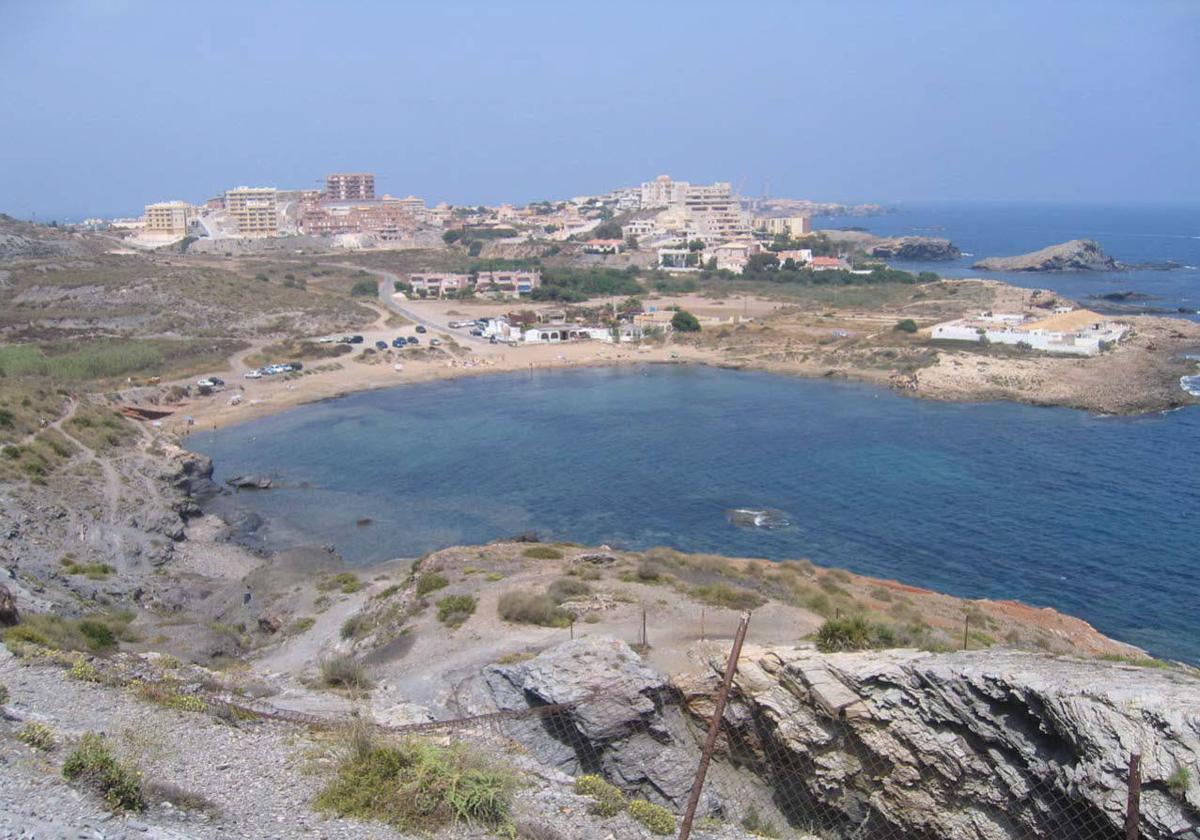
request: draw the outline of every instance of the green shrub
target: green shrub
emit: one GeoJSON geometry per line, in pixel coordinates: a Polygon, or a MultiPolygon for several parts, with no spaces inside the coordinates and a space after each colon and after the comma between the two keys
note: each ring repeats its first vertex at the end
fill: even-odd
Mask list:
{"type": "Polygon", "coordinates": [[[571,616],[557,604],[549,594],[540,594],[514,591],[501,594],[498,603],[498,612],[501,618],[511,622],[532,624],[549,627],[567,627],[571,622],[571,616]]]}
{"type": "Polygon", "coordinates": [[[35,749],[46,751],[53,750],[57,744],[57,740],[52,730],[44,724],[36,722],[28,722],[19,730],[17,738],[35,749]]]}
{"type": "Polygon", "coordinates": [[[595,815],[603,817],[612,817],[624,810],[627,805],[627,801],[621,790],[597,775],[588,774],[577,777],[575,781],[574,788],[577,794],[591,798],[594,802],[589,808],[589,812],[595,815]]]}
{"type": "Polygon", "coordinates": [[[700,601],[711,605],[724,607],[735,610],[753,610],[767,601],[761,596],[751,591],[730,586],[723,583],[706,585],[696,586],[690,590],[691,596],[700,601]]]}
{"type": "Polygon", "coordinates": [[[823,652],[849,651],[896,646],[896,635],[893,629],[885,625],[871,623],[861,616],[826,619],[818,631],[816,641],[817,648],[823,652]]]}
{"type": "Polygon", "coordinates": [[[369,689],[373,682],[365,665],[351,654],[333,654],[328,656],[321,657],[318,661],[318,668],[322,684],[327,687],[334,688],[344,688],[362,690],[369,689]]]}
{"type": "Polygon", "coordinates": [[[356,639],[366,626],[364,615],[356,613],[345,620],[340,628],[340,637],[344,640],[356,639]]]}
{"type": "Polygon", "coordinates": [[[665,807],[643,800],[631,800],[628,805],[628,813],[652,833],[658,835],[672,835],[675,831],[676,825],[674,815],[665,807]]]}
{"type": "Polygon", "coordinates": [[[94,651],[101,651],[117,647],[117,641],[110,627],[102,622],[91,619],[84,619],[79,622],[79,631],[86,638],[88,647],[94,651]]]}
{"type": "Polygon", "coordinates": [[[372,596],[372,600],[382,600],[390,597],[400,591],[402,587],[397,584],[392,584],[372,596]]]}
{"type": "Polygon", "coordinates": [[[639,564],[636,571],[636,580],[640,582],[651,583],[656,583],[661,581],[663,577],[663,570],[660,564],[653,560],[649,559],[642,559],[639,564]]]}
{"type": "Polygon", "coordinates": [[[671,326],[677,332],[698,332],[702,329],[699,320],[692,314],[683,310],[679,310],[673,316],[671,320],[671,326]]]}
{"type": "Polygon", "coordinates": [[[87,652],[104,652],[115,649],[118,645],[118,640],[131,638],[128,627],[133,618],[131,613],[96,614],[80,619],[71,619],[47,613],[23,615],[21,624],[8,629],[3,636],[7,644],[29,643],[53,649],[87,652]]]}
{"type": "Polygon", "coordinates": [[[449,585],[448,579],[441,575],[435,572],[425,572],[420,575],[417,580],[417,596],[422,597],[428,594],[443,588],[449,585]]]}
{"type": "Polygon", "coordinates": [[[98,670],[93,664],[82,658],[75,660],[68,672],[68,676],[72,679],[85,682],[100,682],[101,678],[98,670]]]}
{"type": "Polygon", "coordinates": [[[11,647],[15,644],[27,643],[47,647],[51,646],[50,639],[44,634],[33,627],[24,624],[6,629],[3,639],[6,644],[11,647]]]}
{"type": "Polygon", "coordinates": [[[355,282],[350,291],[351,296],[358,297],[373,297],[377,295],[378,291],[378,285],[376,281],[367,279],[355,282]]]}
{"type": "Polygon", "coordinates": [[[437,603],[439,621],[452,627],[457,627],[464,623],[475,611],[478,602],[473,595],[450,595],[442,598],[437,603]]]}
{"type": "Polygon", "coordinates": [[[444,747],[420,740],[412,740],[395,745],[364,744],[362,748],[348,751],[338,766],[335,777],[322,791],[314,802],[317,808],[340,816],[379,820],[405,832],[429,832],[458,822],[511,833],[511,798],[517,782],[509,771],[492,765],[463,745],[444,747]]]}
{"type": "Polygon", "coordinates": [[[1173,795],[1181,800],[1185,798],[1190,782],[1190,772],[1187,767],[1179,765],[1171,775],[1167,778],[1166,783],[1168,789],[1173,795]]]}
{"type": "Polygon", "coordinates": [[[551,546],[533,546],[525,549],[522,553],[525,558],[547,560],[553,560],[562,559],[563,555],[560,550],[551,546]]]}
{"type": "Polygon", "coordinates": [[[6,705],[10,698],[9,690],[5,684],[0,683],[0,706],[6,705]]]}
{"type": "Polygon", "coordinates": [[[777,826],[761,817],[755,805],[751,804],[741,822],[742,827],[748,832],[756,836],[775,840],[781,836],[777,826]]]}
{"type": "Polygon", "coordinates": [[[893,329],[896,331],[908,333],[916,333],[919,328],[915,321],[911,319],[903,319],[896,323],[893,329]]]}
{"type": "Polygon", "coordinates": [[[67,758],[62,767],[63,775],[69,780],[81,782],[94,789],[102,795],[109,806],[115,810],[142,811],[146,806],[139,775],[136,770],[121,762],[114,756],[103,737],[94,733],[88,733],[83,736],[78,746],[67,758]]]}
{"type": "Polygon", "coordinates": [[[308,616],[297,618],[289,625],[287,632],[294,635],[306,632],[312,628],[315,624],[315,618],[308,616]]]}

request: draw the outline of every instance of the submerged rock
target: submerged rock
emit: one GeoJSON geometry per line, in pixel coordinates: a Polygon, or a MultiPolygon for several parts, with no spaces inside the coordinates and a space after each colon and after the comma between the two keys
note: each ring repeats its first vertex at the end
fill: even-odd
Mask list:
{"type": "Polygon", "coordinates": [[[226,484],[237,489],[269,489],[272,485],[272,480],[269,476],[247,475],[239,475],[230,477],[226,480],[226,484]]]}
{"type": "Polygon", "coordinates": [[[1098,243],[1092,240],[1078,239],[1046,247],[1030,253],[1008,257],[990,257],[976,262],[972,267],[980,270],[1017,272],[1030,271],[1115,271],[1123,268],[1119,262],[1104,253],[1098,243]]]}

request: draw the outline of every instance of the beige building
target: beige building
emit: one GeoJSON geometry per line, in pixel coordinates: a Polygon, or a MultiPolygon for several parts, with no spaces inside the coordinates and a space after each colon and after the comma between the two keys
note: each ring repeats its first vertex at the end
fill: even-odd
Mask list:
{"type": "Polygon", "coordinates": [[[244,186],[226,191],[225,196],[226,211],[236,227],[238,235],[249,236],[275,236],[279,233],[278,210],[278,191],[272,187],[253,188],[244,186]]]}
{"type": "Polygon", "coordinates": [[[325,199],[329,201],[356,201],[373,199],[375,195],[375,177],[373,173],[333,173],[326,177],[325,199]]]}
{"type": "Polygon", "coordinates": [[[811,218],[807,216],[794,216],[791,217],[766,218],[759,220],[759,227],[767,233],[773,236],[786,236],[794,239],[811,233],[811,218]]]}
{"type": "Polygon", "coordinates": [[[182,201],[168,201],[145,205],[145,217],[144,232],[148,235],[181,237],[186,235],[188,225],[192,217],[191,209],[187,203],[182,201]]]}

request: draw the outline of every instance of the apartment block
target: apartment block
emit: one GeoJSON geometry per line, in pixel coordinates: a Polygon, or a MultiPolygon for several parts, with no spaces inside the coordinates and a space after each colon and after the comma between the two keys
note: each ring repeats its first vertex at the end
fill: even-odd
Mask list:
{"type": "Polygon", "coordinates": [[[272,187],[246,187],[242,186],[226,191],[225,196],[226,211],[236,227],[237,235],[250,236],[274,236],[279,234],[278,217],[278,191],[272,187]]]}
{"type": "Polygon", "coordinates": [[[771,236],[786,236],[794,239],[811,233],[811,218],[807,216],[794,216],[792,217],[766,218],[759,220],[759,227],[771,236]]]}
{"type": "Polygon", "coordinates": [[[375,198],[375,177],[373,173],[333,173],[326,177],[325,201],[352,201],[369,200],[375,198]]]}
{"type": "Polygon", "coordinates": [[[192,217],[191,209],[187,203],[182,201],[168,201],[145,205],[145,219],[144,232],[149,235],[178,237],[186,235],[188,225],[192,217]]]}

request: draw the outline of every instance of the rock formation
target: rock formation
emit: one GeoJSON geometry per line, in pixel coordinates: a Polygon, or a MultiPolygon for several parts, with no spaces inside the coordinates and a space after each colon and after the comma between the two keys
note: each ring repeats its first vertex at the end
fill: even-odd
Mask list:
{"type": "MultiPolygon", "coordinates": [[[[726,753],[759,767],[792,822],[816,820],[835,830],[863,829],[862,836],[997,840],[1037,836],[1118,838],[1125,813],[1129,754],[1142,754],[1141,837],[1155,839],[1200,823],[1200,679],[1186,672],[1002,651],[938,654],[904,650],[824,655],[807,648],[747,649],[743,652],[727,718],[726,753]]],[[[697,715],[705,715],[724,656],[713,654],[706,688],[689,687],[688,696],[697,715]]]]}
{"type": "Polygon", "coordinates": [[[982,270],[1015,272],[1034,271],[1112,271],[1122,269],[1121,264],[1104,253],[1097,242],[1090,240],[1073,240],[1021,255],[1009,257],[990,257],[977,262],[971,267],[982,270]]]}
{"type": "Polygon", "coordinates": [[[11,626],[16,625],[19,621],[19,614],[15,599],[6,586],[0,584],[0,627],[11,626]]]}
{"type": "Polygon", "coordinates": [[[887,259],[918,261],[937,261],[958,259],[961,255],[961,250],[947,239],[916,236],[905,236],[896,238],[882,239],[871,246],[869,252],[871,256],[887,259]]]}

